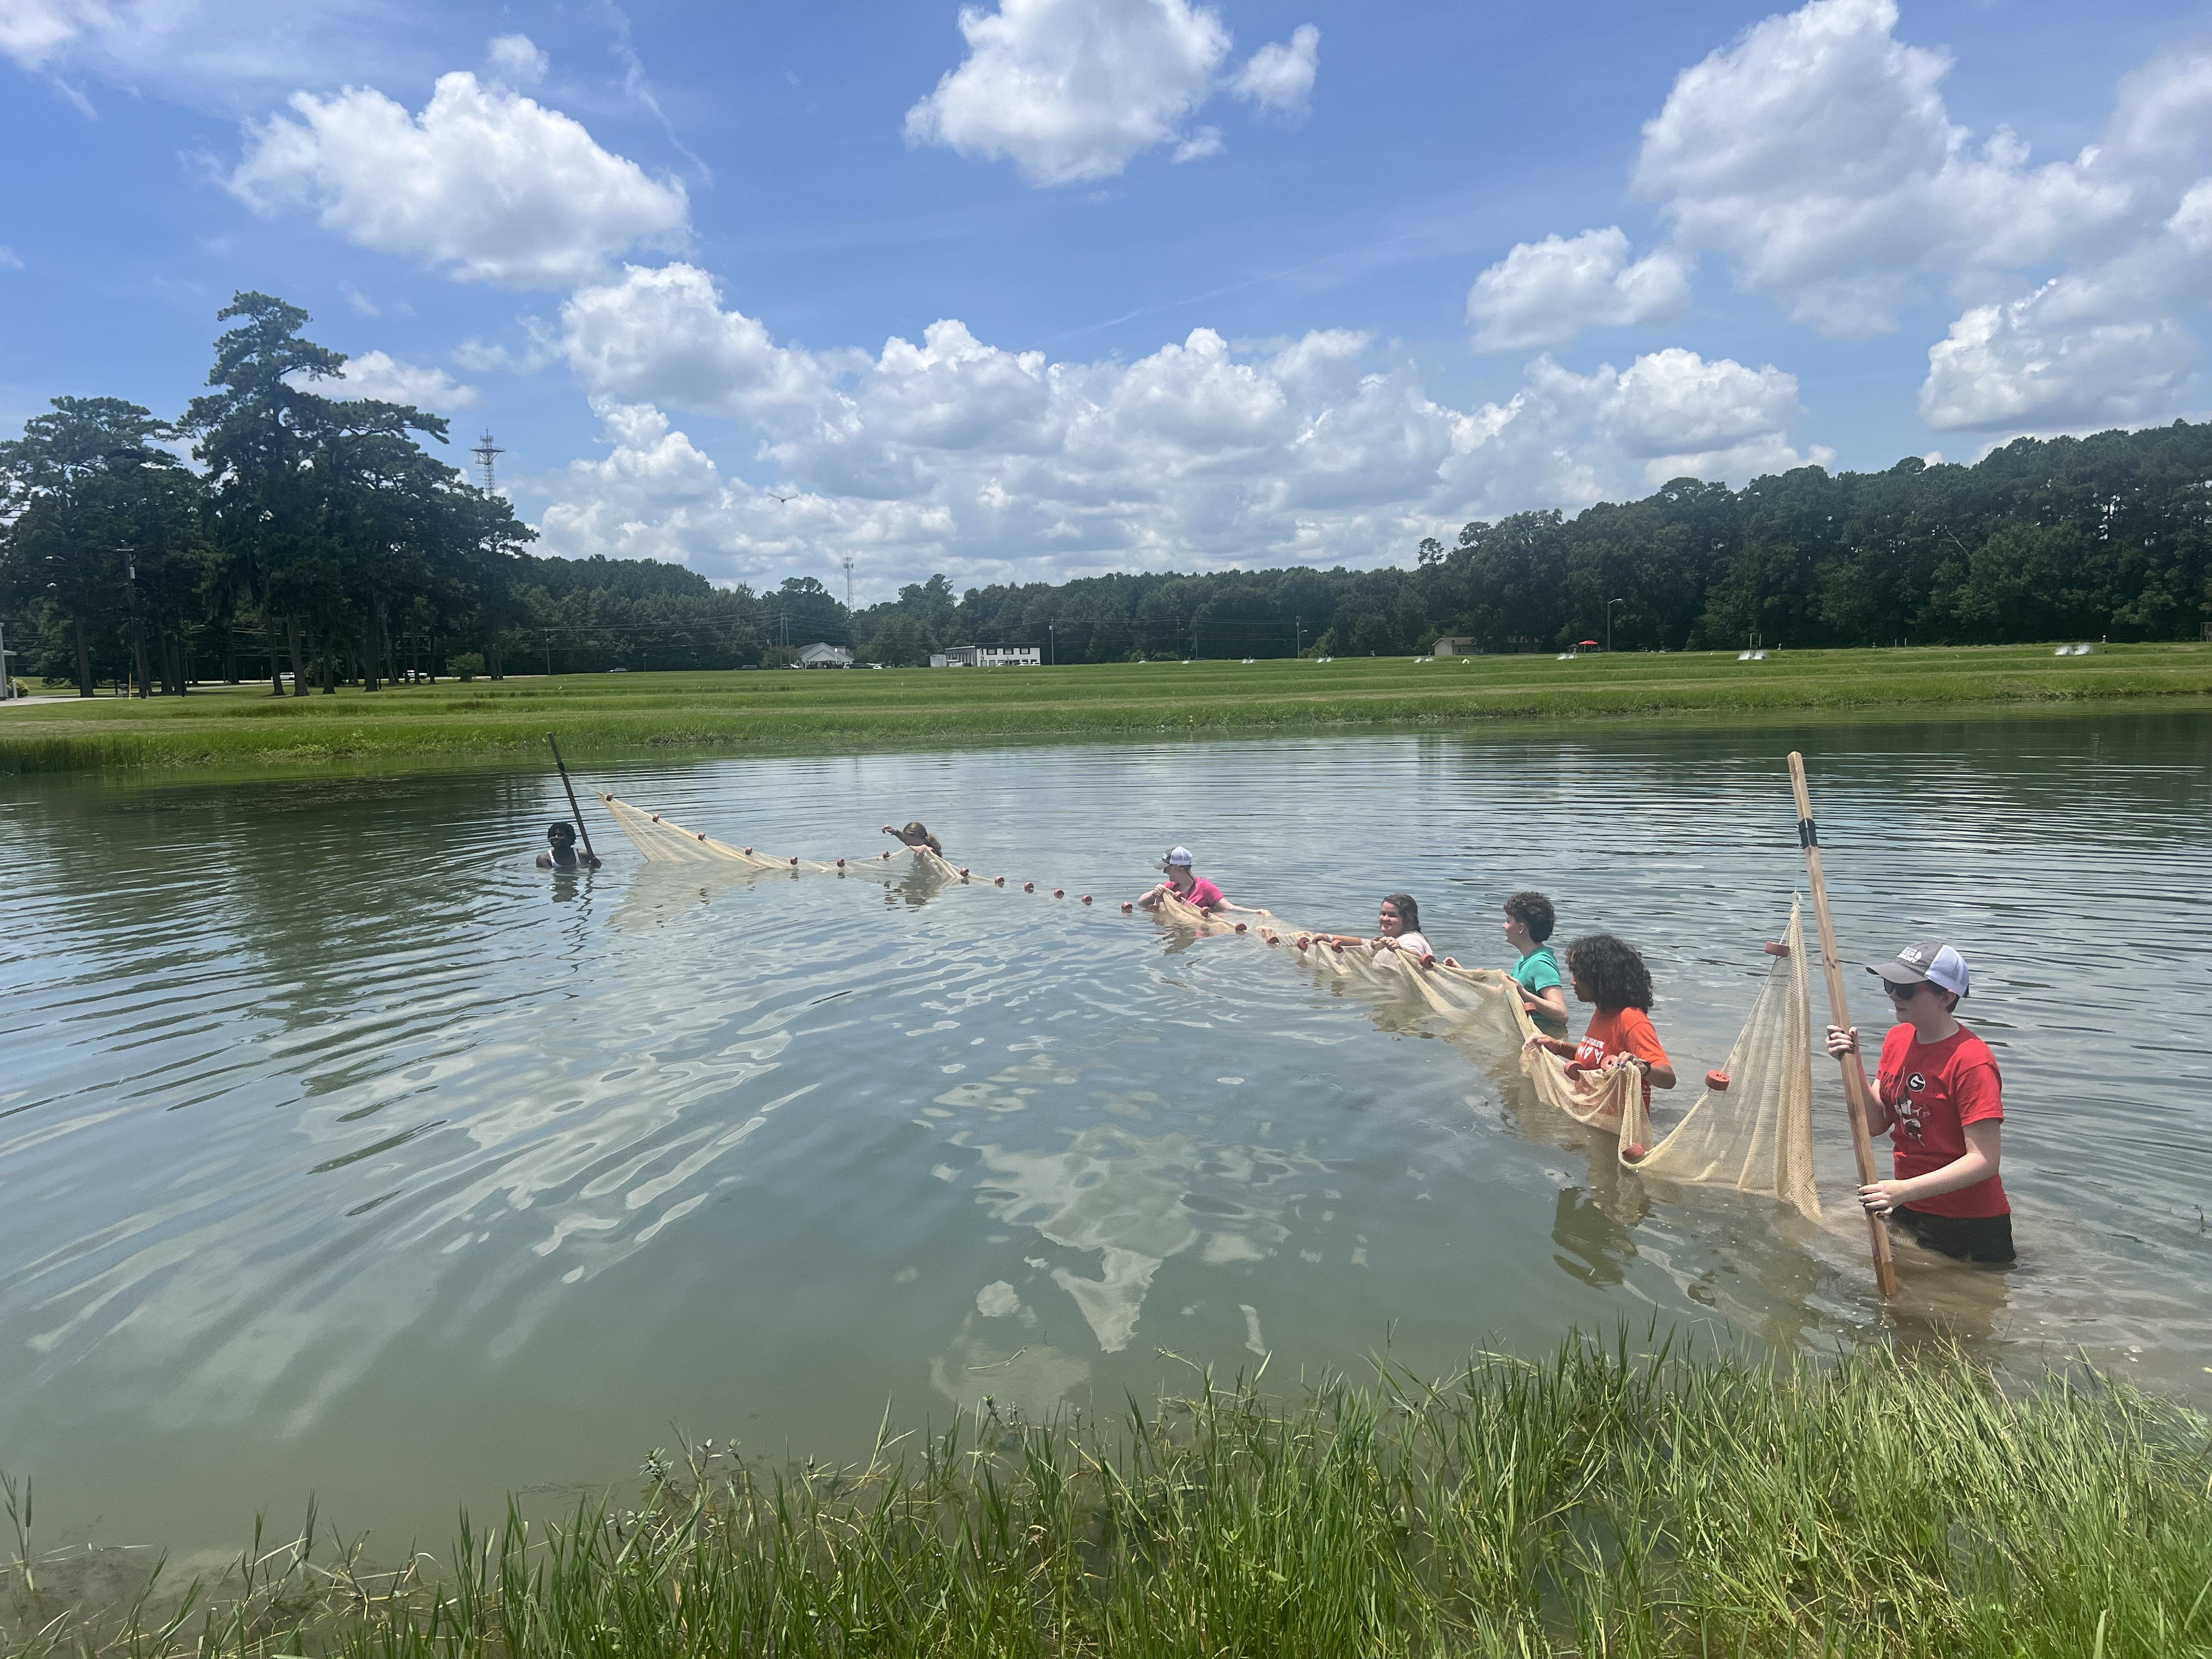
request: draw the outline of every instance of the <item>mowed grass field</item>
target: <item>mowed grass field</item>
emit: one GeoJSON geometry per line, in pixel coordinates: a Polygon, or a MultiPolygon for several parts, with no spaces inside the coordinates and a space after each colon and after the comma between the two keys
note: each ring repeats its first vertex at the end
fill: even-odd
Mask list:
{"type": "Polygon", "coordinates": [[[755,671],[543,676],[276,698],[264,684],[199,686],[186,698],[97,699],[0,708],[0,773],[68,772],[118,767],[307,767],[540,752],[550,729],[572,757],[601,758],[675,749],[757,751],[926,746],[1009,738],[1138,737],[1514,721],[1542,723],[1802,710],[1923,711],[1948,705],[2052,705],[2096,698],[2212,699],[2212,644],[2103,647],[2088,657],[2055,657],[2051,646],[1789,652],[1747,663],[1732,653],[1414,659],[1188,662],[1030,669],[755,671]]]}

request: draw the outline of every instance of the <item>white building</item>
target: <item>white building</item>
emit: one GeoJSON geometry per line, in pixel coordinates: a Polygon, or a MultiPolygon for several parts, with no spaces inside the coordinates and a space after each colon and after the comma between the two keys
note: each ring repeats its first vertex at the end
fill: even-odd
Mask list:
{"type": "Polygon", "coordinates": [[[1468,636],[1444,636],[1435,641],[1431,653],[1437,657],[1481,654],[1478,642],[1474,638],[1468,636]]]}
{"type": "Polygon", "coordinates": [[[799,653],[799,665],[805,668],[851,668],[854,660],[849,648],[818,641],[802,647],[799,653]]]}
{"type": "Polygon", "coordinates": [[[932,654],[929,665],[933,668],[970,666],[1036,666],[1042,664],[1042,648],[1036,646],[956,646],[932,654]]]}

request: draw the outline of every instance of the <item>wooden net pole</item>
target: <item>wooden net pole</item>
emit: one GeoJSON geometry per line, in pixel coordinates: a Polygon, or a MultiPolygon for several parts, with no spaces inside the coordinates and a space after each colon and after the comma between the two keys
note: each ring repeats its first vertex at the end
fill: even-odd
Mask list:
{"type": "MultiPolygon", "coordinates": [[[[1802,754],[1792,750],[1788,758],[1798,816],[1799,835],[1807,865],[1817,921],[1822,962],[1833,1023],[1846,1029],[1850,1027],[1846,993],[1825,884],[1820,853],[1802,754]]],[[[1839,1062],[1849,1105],[1854,1149],[1861,1185],[1871,1184],[1878,1178],[1869,1124],[1872,1121],[1871,1092],[1858,1055],[1843,1055],[1839,1062]]],[[[1881,1218],[1869,1212],[1867,1218],[1876,1277],[1882,1296],[1893,1298],[1899,1292],[1887,1228],[1881,1218]]]]}
{"type": "Polygon", "coordinates": [[[573,786],[558,749],[557,741],[552,733],[549,732],[547,738],[571,804],[573,818],[582,837],[586,857],[596,866],[599,862],[596,858],[573,786]]]}

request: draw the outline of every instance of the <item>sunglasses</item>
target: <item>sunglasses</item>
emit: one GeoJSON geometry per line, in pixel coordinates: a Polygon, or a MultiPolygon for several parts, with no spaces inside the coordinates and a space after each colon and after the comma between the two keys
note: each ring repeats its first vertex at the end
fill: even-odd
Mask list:
{"type": "Polygon", "coordinates": [[[1902,1002],[1911,1000],[1920,990],[1923,982],[1918,981],[1904,984],[1885,981],[1886,988],[1888,994],[1893,1000],[1902,1002]]]}

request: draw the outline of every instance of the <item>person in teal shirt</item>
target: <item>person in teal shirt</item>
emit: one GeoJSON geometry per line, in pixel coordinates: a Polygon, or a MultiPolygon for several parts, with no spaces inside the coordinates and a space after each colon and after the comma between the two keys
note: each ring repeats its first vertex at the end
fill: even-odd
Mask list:
{"type": "Polygon", "coordinates": [[[1559,963],[1546,942],[1553,932],[1556,918],[1553,905],[1543,894],[1523,890],[1504,901],[1505,939],[1520,953],[1518,962],[1509,970],[1523,991],[1523,1005],[1540,1030],[1553,1036],[1564,1034],[1568,1028],[1568,1012],[1559,963]]]}

